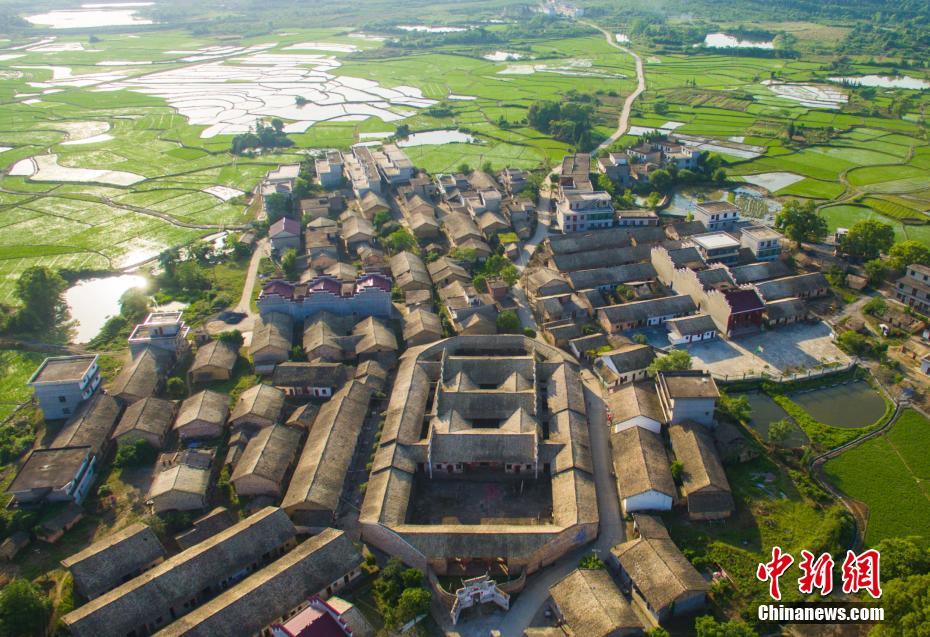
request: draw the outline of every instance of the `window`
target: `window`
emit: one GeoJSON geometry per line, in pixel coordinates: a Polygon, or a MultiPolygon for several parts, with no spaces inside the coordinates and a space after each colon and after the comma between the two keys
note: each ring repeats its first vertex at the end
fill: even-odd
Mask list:
{"type": "Polygon", "coordinates": [[[60,396],[59,395],[58,400],[61,403],[65,403],[67,402],[67,398],[64,396],[60,396]]]}

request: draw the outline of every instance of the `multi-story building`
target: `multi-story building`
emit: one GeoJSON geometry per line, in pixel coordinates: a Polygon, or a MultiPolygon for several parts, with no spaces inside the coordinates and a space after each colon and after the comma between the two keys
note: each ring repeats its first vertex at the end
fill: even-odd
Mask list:
{"type": "Polygon", "coordinates": [[[930,315],[930,267],[918,264],[908,266],[905,275],[898,280],[896,286],[896,296],[898,300],[908,305],[924,315],[930,315]]]}
{"type": "Polygon", "coordinates": [[[751,251],[757,261],[769,261],[778,259],[782,251],[782,243],[784,236],[780,233],[769,227],[761,225],[753,225],[742,228],[740,240],[741,246],[751,251]]]}
{"type": "Polygon", "coordinates": [[[629,158],[626,153],[609,153],[607,156],[599,158],[597,164],[599,172],[605,174],[615,183],[624,188],[631,186],[633,181],[630,166],[629,158]]]}
{"type": "Polygon", "coordinates": [[[357,198],[361,198],[369,192],[382,193],[382,187],[381,176],[378,170],[377,164],[370,150],[363,146],[354,146],[350,154],[344,154],[344,171],[357,198]]]}
{"type": "Polygon", "coordinates": [[[705,370],[693,370],[695,371],[661,372],[657,375],[656,384],[659,400],[666,422],[674,424],[690,420],[709,427],[713,425],[716,402],[720,395],[713,377],[705,370]]]}
{"type": "Polygon", "coordinates": [[[415,172],[415,168],[412,162],[402,150],[395,144],[385,144],[380,150],[371,152],[379,170],[385,181],[393,186],[409,183],[415,172]]]}
{"type": "Polygon", "coordinates": [[[78,407],[94,394],[101,381],[97,355],[78,355],[46,358],[27,383],[32,389],[46,419],[51,420],[67,418],[76,413],[78,407]]]}
{"type": "Polygon", "coordinates": [[[574,190],[574,191],[589,192],[593,191],[593,185],[590,180],[591,164],[591,154],[581,153],[580,154],[568,155],[563,159],[559,177],[559,187],[562,192],[574,190]]]}
{"type": "Polygon", "coordinates": [[[697,204],[694,211],[694,220],[702,222],[709,231],[719,231],[731,229],[740,221],[740,209],[735,205],[725,201],[712,201],[697,204]]]}
{"type": "Polygon", "coordinates": [[[343,179],[343,170],[344,164],[342,154],[338,151],[329,151],[324,158],[315,160],[315,168],[320,185],[325,189],[331,189],[339,187],[343,179]]]}
{"type": "Polygon", "coordinates": [[[559,225],[563,232],[576,232],[594,229],[611,227],[614,223],[614,209],[610,195],[606,192],[593,192],[569,191],[563,193],[558,203],[556,212],[559,225]]]}
{"type": "Polygon", "coordinates": [[[712,232],[706,234],[694,235],[690,240],[695,244],[706,264],[718,262],[730,265],[734,264],[738,261],[741,242],[726,232],[712,232]]]}
{"type": "Polygon", "coordinates": [[[388,317],[392,312],[391,294],[392,278],[381,274],[370,273],[362,276],[352,283],[344,283],[330,276],[325,275],[317,277],[305,283],[297,284],[279,280],[272,281],[264,286],[257,301],[258,308],[263,316],[274,311],[292,316],[296,320],[301,320],[324,311],[340,316],[353,315],[359,318],[371,316],[388,317]]]}
{"type": "Polygon", "coordinates": [[[169,352],[177,359],[188,349],[189,345],[187,338],[190,329],[183,320],[181,311],[172,311],[170,312],[154,312],[149,314],[143,323],[136,325],[129,337],[128,341],[131,354],[134,359],[147,348],[153,348],[169,352]]]}

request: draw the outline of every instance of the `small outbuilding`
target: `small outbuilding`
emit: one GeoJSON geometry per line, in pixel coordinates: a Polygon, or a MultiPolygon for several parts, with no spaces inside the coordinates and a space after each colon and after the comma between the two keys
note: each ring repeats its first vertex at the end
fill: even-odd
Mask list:
{"type": "Polygon", "coordinates": [[[244,391],[240,396],[230,416],[230,425],[237,429],[249,428],[256,429],[270,427],[278,421],[284,406],[285,398],[284,392],[270,385],[264,384],[259,384],[244,391]]]}
{"type": "Polygon", "coordinates": [[[188,398],[181,403],[173,428],[181,439],[207,438],[214,438],[221,435],[229,414],[228,399],[225,395],[212,391],[204,390],[188,398]]]}
{"type": "Polygon", "coordinates": [[[160,449],[164,447],[166,437],[171,430],[177,407],[176,402],[150,397],[138,401],[132,404],[126,409],[113,434],[113,439],[119,444],[124,441],[132,442],[142,439],[156,449],[160,449]]]}
{"type": "Polygon", "coordinates": [[[202,383],[216,381],[228,380],[232,375],[235,364],[238,358],[238,350],[234,344],[223,340],[213,340],[198,349],[193,363],[190,369],[190,377],[193,383],[202,383]]]}
{"type": "Polygon", "coordinates": [[[302,436],[301,430],[283,425],[274,425],[259,432],[249,441],[231,476],[231,481],[240,497],[265,495],[279,498],[285,487],[284,481],[295,460],[302,436]]]}

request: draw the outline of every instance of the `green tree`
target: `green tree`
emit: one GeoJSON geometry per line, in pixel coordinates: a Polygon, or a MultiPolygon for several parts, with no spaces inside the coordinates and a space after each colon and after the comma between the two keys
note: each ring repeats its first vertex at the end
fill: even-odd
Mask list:
{"type": "Polygon", "coordinates": [[[15,291],[22,304],[16,318],[16,326],[24,331],[39,332],[57,326],[68,317],[68,308],[63,296],[68,284],[58,273],[44,266],[33,266],[23,271],[16,283],[15,291]]]}
{"type": "Polygon", "coordinates": [[[404,251],[415,251],[417,247],[417,241],[413,234],[403,228],[401,228],[390,233],[384,240],[385,247],[393,253],[404,251]]]}
{"type": "Polygon", "coordinates": [[[401,124],[396,127],[395,131],[394,136],[399,139],[403,139],[409,137],[411,133],[409,124],[401,124]]]}
{"type": "Polygon", "coordinates": [[[199,239],[188,246],[188,252],[198,263],[205,264],[208,262],[213,250],[213,245],[210,243],[199,239]]]}
{"type": "Polygon", "coordinates": [[[186,384],[182,378],[175,376],[171,376],[166,383],[166,392],[169,397],[176,399],[180,399],[186,397],[187,393],[187,388],[186,384]]]}
{"type": "Polygon", "coordinates": [[[681,484],[683,469],[684,469],[682,461],[676,459],[671,462],[669,468],[674,481],[678,484],[681,484]]]}
{"type": "Polygon", "coordinates": [[[407,588],[402,592],[397,601],[396,608],[394,612],[394,622],[395,626],[403,624],[421,615],[426,615],[429,611],[431,600],[431,593],[425,588],[419,587],[417,588],[407,588]]]}
{"type": "Polygon", "coordinates": [[[17,578],[5,586],[0,592],[0,634],[11,637],[28,637],[45,635],[51,612],[51,604],[47,597],[33,584],[25,579],[17,578]]]}
{"type": "Polygon", "coordinates": [[[664,191],[672,185],[674,181],[674,179],[669,171],[665,169],[658,169],[649,174],[649,179],[650,185],[658,191],[664,191]]]}
{"type": "Polygon", "coordinates": [[[114,460],[114,464],[119,467],[130,467],[145,466],[153,464],[158,454],[158,450],[145,440],[139,440],[131,441],[121,441],[118,446],[114,460]]]}
{"type": "Polygon", "coordinates": [[[869,633],[870,637],[922,637],[927,634],[926,627],[930,625],[930,574],[922,574],[885,581],[881,603],[885,610],[885,621],[876,625],[869,633]]]}
{"type": "Polygon", "coordinates": [[[881,574],[884,580],[888,580],[930,573],[930,549],[922,548],[919,544],[922,538],[911,536],[886,538],[877,543],[874,547],[881,555],[881,574]]]}
{"type": "Polygon", "coordinates": [[[749,420],[752,409],[747,397],[744,395],[731,395],[721,390],[716,409],[717,415],[735,422],[745,422],[749,420]]]}
{"type": "Polygon", "coordinates": [[[293,214],[293,202],[290,196],[282,193],[275,192],[264,195],[264,205],[266,210],[268,223],[271,225],[283,217],[291,217],[293,214]]]}
{"type": "Polygon", "coordinates": [[[298,277],[297,256],[296,249],[288,248],[283,253],[280,260],[281,267],[289,280],[294,280],[298,277]]]}
{"type": "Polygon", "coordinates": [[[183,261],[175,267],[175,275],[173,279],[173,283],[182,290],[189,291],[196,291],[208,289],[212,286],[203,269],[195,261],[183,261]]]}
{"type": "Polygon", "coordinates": [[[149,312],[150,305],[148,296],[139,288],[131,288],[121,295],[119,302],[121,315],[131,322],[138,322],[144,319],[149,312]]]}
{"type": "Polygon", "coordinates": [[[926,266],[930,266],[930,249],[920,242],[915,240],[907,240],[894,244],[889,251],[889,263],[892,268],[900,271],[904,270],[907,266],[917,264],[926,266]]]}
{"type": "Polygon", "coordinates": [[[866,219],[855,223],[841,240],[840,249],[849,256],[867,260],[874,259],[889,251],[894,242],[894,230],[890,225],[871,219],[866,219]]]}
{"type": "Polygon", "coordinates": [[[522,329],[520,320],[517,314],[514,310],[506,310],[497,315],[496,321],[497,331],[502,334],[520,334],[522,329]]]}
{"type": "Polygon", "coordinates": [[[579,563],[579,568],[589,570],[598,570],[605,569],[605,564],[595,553],[589,553],[582,558],[579,563]]]}
{"type": "Polygon", "coordinates": [[[483,163],[481,167],[482,172],[484,172],[488,174],[492,174],[493,172],[493,167],[492,162],[489,160],[483,163]]]}
{"type": "Polygon", "coordinates": [[[386,224],[393,220],[391,213],[387,211],[380,211],[376,213],[373,219],[373,225],[379,230],[386,224]]]}
{"type": "Polygon", "coordinates": [[[870,299],[863,307],[864,312],[873,316],[883,316],[887,310],[887,304],[883,298],[879,296],[877,296],[870,299]]]}
{"type": "Polygon", "coordinates": [[[828,232],[827,220],[818,214],[814,202],[810,200],[800,204],[797,200],[789,200],[776,216],[775,227],[784,233],[786,237],[798,244],[805,242],[814,242],[822,240],[828,232]]]}
{"type": "Polygon", "coordinates": [[[221,342],[227,343],[231,344],[237,348],[241,348],[244,342],[242,333],[238,330],[228,330],[220,333],[217,338],[221,342]]]}
{"type": "Polygon", "coordinates": [[[467,175],[471,174],[472,170],[470,166],[466,163],[463,163],[458,166],[457,171],[462,174],[467,175]]]}
{"type": "Polygon", "coordinates": [[[707,615],[699,617],[695,620],[695,633],[696,637],[758,637],[758,633],[745,623],[741,621],[732,621],[718,622],[711,616],[707,615]]]}
{"type": "Polygon", "coordinates": [[[692,358],[688,351],[681,349],[674,349],[665,355],[661,355],[654,359],[647,369],[650,376],[655,376],[658,372],[669,371],[681,371],[690,370],[692,366],[692,358]]]}
{"type": "Polygon", "coordinates": [[[670,633],[663,627],[659,626],[646,631],[645,633],[646,637],[670,637],[670,633]]]}
{"type": "Polygon", "coordinates": [[[793,424],[789,419],[785,418],[771,423],[768,430],[768,440],[772,443],[778,445],[784,443],[790,436],[793,430],[793,424]]]}
{"type": "Polygon", "coordinates": [[[597,178],[597,187],[601,190],[606,192],[613,196],[616,194],[616,186],[612,179],[605,173],[600,173],[597,178]]]}
{"type": "Polygon", "coordinates": [[[877,287],[886,277],[889,271],[889,267],[885,260],[878,258],[867,261],[864,265],[864,268],[870,284],[877,287]]]}

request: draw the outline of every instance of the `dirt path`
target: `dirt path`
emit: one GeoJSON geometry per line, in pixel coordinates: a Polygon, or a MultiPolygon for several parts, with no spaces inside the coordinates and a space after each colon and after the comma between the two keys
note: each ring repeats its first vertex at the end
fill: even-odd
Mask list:
{"type": "Polygon", "coordinates": [[[263,238],[258,243],[252,255],[240,299],[234,310],[234,311],[252,315],[251,306],[251,301],[261,259],[268,254],[268,238],[263,238]]]}
{"type": "MultiPolygon", "coordinates": [[[[643,62],[641,57],[629,48],[619,45],[608,31],[592,23],[581,21],[585,24],[601,32],[609,44],[615,48],[634,57],[637,75],[637,87],[625,100],[618,121],[618,125],[615,131],[592,151],[592,155],[610,146],[626,133],[629,128],[629,119],[633,103],[646,90],[646,82],[643,62]]],[[[516,265],[521,271],[528,265],[533,254],[548,233],[554,211],[554,194],[552,190],[550,178],[558,173],[560,166],[556,166],[549,173],[543,183],[540,193],[538,211],[538,223],[534,235],[523,244],[516,265]]]]}
{"type": "Polygon", "coordinates": [[[630,49],[617,43],[615,38],[609,32],[593,23],[581,21],[582,23],[596,29],[602,33],[609,44],[633,57],[635,61],[637,77],[637,87],[625,100],[618,122],[618,126],[614,133],[604,141],[595,149],[594,153],[611,145],[626,133],[629,127],[629,118],[634,101],[646,90],[646,84],[643,61],[639,55],[630,49]]]}

